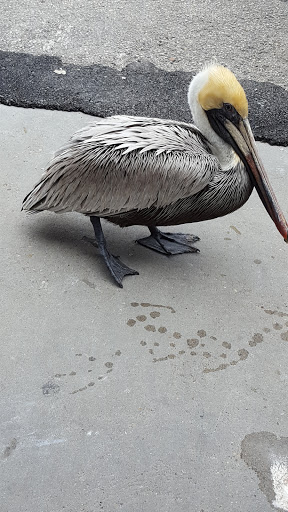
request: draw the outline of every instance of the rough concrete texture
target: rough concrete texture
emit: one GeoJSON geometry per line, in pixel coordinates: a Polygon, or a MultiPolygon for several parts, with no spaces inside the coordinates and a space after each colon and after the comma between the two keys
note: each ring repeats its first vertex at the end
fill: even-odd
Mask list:
{"type": "Polygon", "coordinates": [[[240,77],[269,82],[288,88],[287,37],[287,2],[279,0],[243,0],[241,4],[227,0],[208,0],[200,2],[196,0],[167,0],[163,2],[152,0],[90,0],[86,2],[79,0],[60,1],[56,0],[23,0],[20,5],[16,0],[10,0],[1,6],[0,29],[0,46],[2,50],[29,53],[36,55],[44,54],[52,56],[57,55],[65,61],[78,65],[88,65],[96,63],[121,69],[127,64],[139,59],[150,61],[158,67],[168,71],[177,70],[194,71],[207,60],[216,57],[222,62],[234,69],[240,77]]]}
{"type": "MultiPolygon", "coordinates": [[[[46,213],[28,216],[20,211],[22,199],[39,177],[53,151],[90,118],[81,114],[14,108],[1,105],[0,109],[1,215],[1,348],[0,369],[1,451],[0,484],[1,510],[12,512],[116,512],[189,512],[271,512],[275,503],[284,503],[281,497],[261,492],[261,467],[249,452],[256,444],[245,443],[245,459],[252,469],[241,458],[241,442],[251,434],[266,431],[265,453],[269,452],[268,441],[272,440],[271,450],[275,448],[275,436],[287,437],[287,352],[288,330],[287,275],[287,248],[255,193],[241,210],[221,219],[182,227],[184,231],[199,234],[201,253],[167,258],[135,244],[133,240],[146,234],[146,229],[137,226],[124,230],[105,223],[104,229],[110,249],[130,266],[139,270],[141,275],[125,279],[123,291],[113,284],[95,248],[83,241],[82,236],[92,236],[89,220],[77,214],[58,216],[46,213]]],[[[288,173],[288,149],[258,144],[277,196],[287,218],[288,173]]],[[[274,454],[281,456],[281,443],[274,454]]],[[[263,478],[267,478],[267,456],[263,478]]]]}

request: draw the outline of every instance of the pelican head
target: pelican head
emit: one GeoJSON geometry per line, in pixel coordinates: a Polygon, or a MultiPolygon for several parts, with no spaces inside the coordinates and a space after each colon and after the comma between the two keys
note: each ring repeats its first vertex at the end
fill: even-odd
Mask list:
{"type": "Polygon", "coordinates": [[[222,170],[231,169],[237,157],[241,159],[247,170],[267,211],[286,242],[288,242],[288,226],[271,186],[267,175],[258,153],[253,135],[248,119],[248,103],[244,90],[230,70],[219,64],[212,64],[207,66],[195,76],[190,85],[188,93],[188,100],[194,121],[197,126],[209,142],[213,153],[218,157],[222,170]]]}

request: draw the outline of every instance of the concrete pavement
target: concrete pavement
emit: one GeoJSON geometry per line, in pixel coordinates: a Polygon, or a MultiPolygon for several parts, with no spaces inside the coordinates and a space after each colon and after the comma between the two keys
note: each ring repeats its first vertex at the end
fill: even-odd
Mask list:
{"type": "Polygon", "coordinates": [[[125,279],[123,291],[115,287],[96,249],[81,239],[93,235],[89,220],[77,214],[58,216],[46,213],[28,216],[20,210],[23,198],[37,180],[53,153],[74,131],[89,121],[89,116],[60,110],[83,112],[101,116],[119,113],[176,118],[191,121],[185,95],[191,76],[205,61],[215,57],[234,71],[246,90],[250,108],[250,119],[256,138],[279,146],[258,145],[280,204],[288,218],[288,148],[287,120],[288,110],[287,57],[287,2],[278,0],[243,1],[241,5],[225,0],[199,2],[195,0],[167,1],[53,1],[11,0],[0,8],[0,104],[1,261],[0,456],[0,510],[4,512],[255,512],[288,511],[287,343],[288,339],[287,248],[255,193],[241,210],[221,219],[182,227],[184,231],[200,235],[200,254],[166,258],[133,243],[147,231],[137,226],[124,230],[105,223],[104,230],[110,249],[141,275],[125,279]],[[51,110],[23,109],[5,105],[46,108],[51,110]]]}
{"type": "MultiPolygon", "coordinates": [[[[96,250],[81,239],[92,234],[89,220],[77,214],[58,216],[46,213],[28,216],[20,211],[22,199],[37,180],[53,151],[91,118],[82,114],[15,108],[1,105],[0,110],[1,127],[0,148],[1,176],[1,348],[0,369],[1,451],[0,482],[1,512],[24,512],[166,511],[173,512],[270,512],[276,508],[287,511],[287,352],[288,330],[287,275],[287,248],[255,193],[241,210],[224,218],[184,227],[184,231],[199,234],[201,253],[167,258],[134,244],[134,240],[147,232],[138,226],[124,230],[105,223],[104,228],[109,247],[141,275],[125,279],[123,291],[113,284],[96,250]]],[[[259,143],[258,146],[277,196],[287,218],[288,170],[288,149],[259,143]]]]}

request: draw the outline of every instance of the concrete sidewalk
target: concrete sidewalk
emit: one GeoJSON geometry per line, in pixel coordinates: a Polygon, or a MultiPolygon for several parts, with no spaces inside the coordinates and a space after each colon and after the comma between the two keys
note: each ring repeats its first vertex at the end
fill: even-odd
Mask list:
{"type": "MultiPolygon", "coordinates": [[[[123,230],[105,222],[104,227],[109,249],[141,275],[125,279],[123,291],[113,284],[95,248],[83,241],[82,236],[93,236],[89,220],[75,213],[59,216],[46,213],[28,216],[20,211],[23,198],[37,180],[52,154],[75,131],[92,119],[82,114],[13,108],[0,105],[1,218],[1,352],[0,367],[1,455],[0,478],[1,512],[159,512],[270,512],[276,508],[288,511],[287,484],[288,429],[287,425],[288,341],[287,262],[288,250],[255,192],[242,210],[221,219],[184,227],[184,231],[200,235],[200,254],[166,258],[135,244],[134,239],[145,236],[146,230],[138,226],[123,230]]],[[[257,145],[284,213],[288,216],[288,148],[257,145]]]]}

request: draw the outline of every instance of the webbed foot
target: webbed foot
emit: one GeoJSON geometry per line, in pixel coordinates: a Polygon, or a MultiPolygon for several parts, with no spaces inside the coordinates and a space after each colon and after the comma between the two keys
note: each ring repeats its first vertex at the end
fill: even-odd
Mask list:
{"type": "Polygon", "coordinates": [[[125,276],[130,275],[139,275],[138,271],[132,269],[127,266],[121,261],[119,257],[114,256],[107,251],[106,243],[99,218],[95,216],[91,216],[90,219],[94,229],[96,240],[91,239],[83,236],[84,240],[85,240],[91,243],[98,248],[100,253],[105,261],[106,265],[117,284],[120,288],[124,288],[123,287],[122,281],[125,276]]]}
{"type": "Polygon", "coordinates": [[[196,236],[187,234],[177,233],[168,233],[162,232],[157,228],[153,227],[149,227],[150,233],[151,231],[151,236],[141,239],[136,242],[148,248],[163,254],[168,255],[173,255],[187,253],[200,252],[198,249],[191,245],[191,244],[196,242],[200,240],[200,238],[196,236]]]}
{"type": "Polygon", "coordinates": [[[123,288],[122,280],[125,276],[130,275],[139,275],[139,272],[135,270],[130,268],[121,261],[119,257],[114,256],[107,251],[104,253],[101,252],[107,267],[119,287],[123,288]]]}

